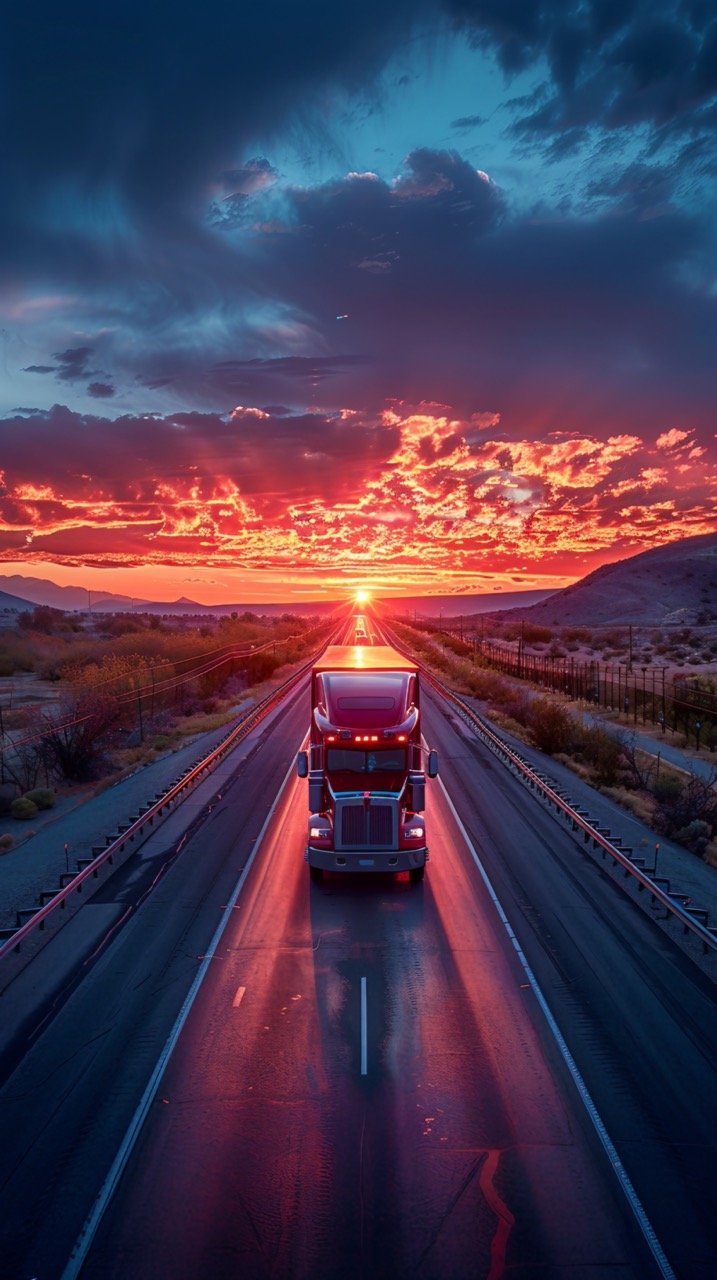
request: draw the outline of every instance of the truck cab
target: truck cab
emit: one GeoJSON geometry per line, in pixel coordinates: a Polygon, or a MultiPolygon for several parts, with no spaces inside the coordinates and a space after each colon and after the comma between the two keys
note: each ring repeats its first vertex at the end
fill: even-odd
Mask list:
{"type": "Polygon", "coordinates": [[[428,752],[427,768],[424,772],[420,728],[419,671],[414,663],[388,646],[353,646],[330,646],[312,668],[310,750],[299,754],[299,776],[308,777],[309,827],[305,857],[316,880],[325,871],[408,871],[415,882],[423,877],[428,854],[424,816],[426,775],[437,776],[437,753],[428,752]]]}

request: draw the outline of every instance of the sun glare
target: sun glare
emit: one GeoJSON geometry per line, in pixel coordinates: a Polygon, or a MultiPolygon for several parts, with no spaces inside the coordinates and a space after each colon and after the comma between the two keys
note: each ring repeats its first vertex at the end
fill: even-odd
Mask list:
{"type": "Polygon", "coordinates": [[[355,603],[358,605],[366,605],[369,601],[369,593],[364,590],[360,590],[356,592],[355,599],[355,603]]]}

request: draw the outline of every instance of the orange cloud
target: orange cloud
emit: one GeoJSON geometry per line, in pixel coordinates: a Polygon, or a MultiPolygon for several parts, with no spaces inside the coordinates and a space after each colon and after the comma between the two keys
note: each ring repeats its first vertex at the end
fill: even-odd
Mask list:
{"type": "Polygon", "coordinates": [[[443,587],[485,574],[520,572],[542,581],[574,578],[607,559],[652,545],[658,532],[664,540],[713,530],[717,468],[686,443],[689,432],[665,431],[652,445],[632,433],[545,432],[538,438],[507,438],[497,414],[455,417],[448,406],[423,404],[414,410],[395,401],[376,420],[353,409],[325,417],[239,407],[227,418],[193,413],[166,419],[118,419],[111,425],[67,412],[23,421],[23,449],[15,448],[0,491],[0,559],[15,560],[21,546],[26,557],[66,564],[243,566],[257,574],[335,581],[337,576],[443,587]],[[52,448],[62,426],[63,449],[52,448]]]}

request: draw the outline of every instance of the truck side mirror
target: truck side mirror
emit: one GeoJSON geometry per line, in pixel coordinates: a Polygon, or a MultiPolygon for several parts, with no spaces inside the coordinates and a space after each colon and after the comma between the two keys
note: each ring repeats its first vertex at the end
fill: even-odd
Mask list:
{"type": "Polygon", "coordinates": [[[427,776],[432,779],[437,777],[439,772],[438,763],[438,752],[435,750],[430,750],[428,754],[427,771],[427,776]]]}
{"type": "Polygon", "coordinates": [[[308,753],[305,751],[299,751],[297,758],[297,773],[299,778],[304,778],[308,777],[309,769],[308,753]]]}

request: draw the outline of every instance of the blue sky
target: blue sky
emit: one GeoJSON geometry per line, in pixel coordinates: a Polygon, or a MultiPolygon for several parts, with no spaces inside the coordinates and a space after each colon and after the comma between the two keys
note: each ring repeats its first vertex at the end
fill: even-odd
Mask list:
{"type": "Polygon", "coordinates": [[[136,574],[171,593],[189,569],[230,574],[221,584],[270,594],[287,580],[302,594],[317,571],[326,590],[362,581],[408,590],[463,590],[517,575],[529,587],[569,581],[610,558],[715,527],[715,128],[717,124],[717,16],[704,0],[429,0],[365,5],[226,4],[69,3],[61,10],[41,0],[4,16],[3,201],[0,207],[0,555],[7,565],[65,574],[136,574]],[[178,467],[164,453],[168,436],[190,442],[178,467]]]}

